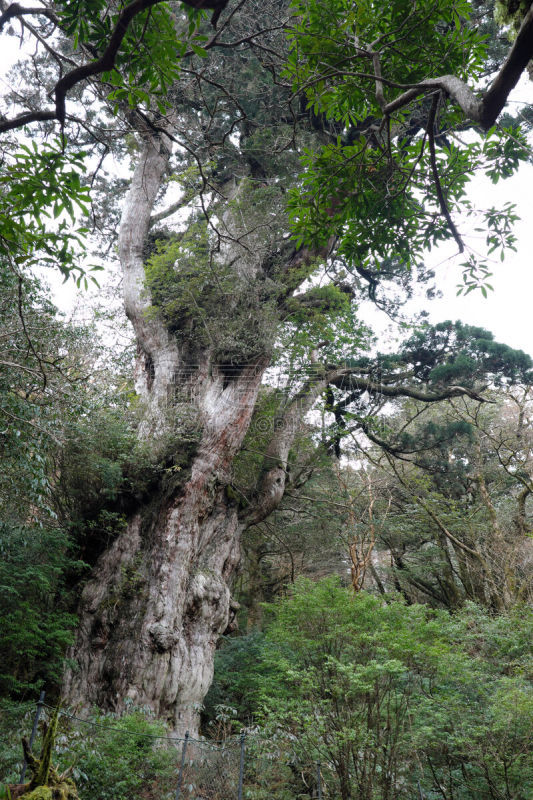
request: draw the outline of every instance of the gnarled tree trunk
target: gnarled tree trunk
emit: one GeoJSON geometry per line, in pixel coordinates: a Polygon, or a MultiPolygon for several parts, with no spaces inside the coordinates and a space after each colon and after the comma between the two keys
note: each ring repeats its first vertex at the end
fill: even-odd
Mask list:
{"type": "MultiPolygon", "coordinates": [[[[231,368],[218,364],[212,346],[174,337],[159,314],[154,314],[145,284],[143,248],[155,199],[170,158],[166,137],[146,133],[143,155],[137,165],[124,209],[119,240],[119,251],[124,274],[125,309],[134,327],[138,345],[136,388],[145,406],[138,435],[153,448],[173,449],[180,466],[170,467],[144,503],[128,519],[126,528],[101,556],[82,595],[77,639],[69,656],[76,662],[66,675],[64,691],[70,703],[105,707],[120,711],[130,703],[149,707],[180,733],[197,731],[199,710],[212,679],[214,650],[219,637],[231,624],[235,609],[230,590],[231,580],[239,560],[239,539],[243,528],[274,508],[283,494],[283,467],[289,448],[285,442],[280,460],[274,456],[275,469],[266,469],[257,503],[263,508],[239,519],[238,504],[227,495],[231,464],[241,446],[251,418],[262,376],[270,358],[266,347],[246,363],[231,368]]],[[[242,217],[238,215],[239,230],[216,257],[230,262],[237,276],[254,278],[264,254],[242,235],[242,217]]],[[[226,231],[232,227],[231,212],[222,221],[226,231]]],[[[296,432],[287,427],[287,442],[296,432]]]]}

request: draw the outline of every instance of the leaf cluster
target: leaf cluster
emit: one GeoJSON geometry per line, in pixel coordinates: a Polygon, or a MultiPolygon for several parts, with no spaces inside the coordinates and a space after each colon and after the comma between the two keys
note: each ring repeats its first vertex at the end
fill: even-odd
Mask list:
{"type": "MultiPolygon", "coordinates": [[[[533,778],[527,756],[527,726],[532,722],[531,685],[526,676],[531,663],[526,641],[532,622],[531,614],[519,608],[508,617],[492,618],[473,605],[456,618],[415,605],[409,606],[392,599],[387,603],[364,593],[353,596],[332,578],[317,582],[298,581],[289,596],[275,604],[266,634],[262,706],[256,712],[271,739],[271,746],[280,748],[285,758],[304,764],[310,751],[321,761],[324,782],[334,787],[335,795],[348,800],[355,789],[363,797],[401,796],[400,791],[416,793],[418,784],[430,795],[440,787],[465,800],[483,796],[491,789],[509,787],[512,796],[526,798],[533,778]],[[516,702],[518,724],[516,728],[508,712],[516,702]]],[[[220,654],[225,699],[230,705],[233,698],[231,676],[223,670],[246,644],[247,640],[228,642],[228,655],[220,654]]],[[[257,640],[247,637],[250,655],[257,640]]],[[[235,676],[235,688],[242,678],[235,676]]]]}
{"type": "Polygon", "coordinates": [[[89,191],[83,177],[85,169],[85,152],[65,153],[60,143],[44,143],[39,146],[33,140],[30,145],[20,144],[18,151],[5,158],[0,167],[0,198],[2,202],[0,217],[0,256],[26,268],[37,265],[54,266],[67,278],[73,273],[80,277],[85,273],[80,261],[84,251],[84,236],[87,230],[78,224],[77,217],[79,213],[88,214],[89,191]]]}
{"type": "Polygon", "coordinates": [[[401,348],[401,357],[404,363],[412,364],[415,377],[433,386],[443,386],[454,384],[473,387],[478,382],[484,383],[489,381],[495,385],[518,383],[529,384],[533,377],[532,369],[533,363],[529,355],[506,345],[495,341],[493,335],[484,329],[459,322],[446,321],[432,326],[423,326],[409,338],[401,348]]]}

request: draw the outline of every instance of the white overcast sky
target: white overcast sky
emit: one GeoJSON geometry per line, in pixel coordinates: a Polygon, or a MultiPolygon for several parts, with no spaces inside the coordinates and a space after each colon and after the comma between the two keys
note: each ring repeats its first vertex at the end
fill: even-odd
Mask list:
{"type": "MultiPolygon", "coordinates": [[[[444,296],[429,303],[427,307],[432,322],[448,319],[459,319],[467,323],[484,327],[491,331],[497,339],[511,346],[524,350],[533,356],[533,217],[532,213],[533,177],[533,165],[522,165],[517,174],[511,178],[494,185],[485,177],[479,176],[473,181],[470,194],[473,199],[483,203],[484,207],[497,206],[509,202],[516,203],[520,219],[515,225],[514,231],[517,238],[517,252],[507,251],[505,261],[495,260],[493,274],[489,281],[494,288],[485,300],[478,290],[466,296],[456,296],[456,286],[461,280],[460,262],[464,260],[462,256],[437,266],[438,284],[444,296]]],[[[442,251],[430,253],[430,263],[438,263],[446,254],[442,251]]]]}

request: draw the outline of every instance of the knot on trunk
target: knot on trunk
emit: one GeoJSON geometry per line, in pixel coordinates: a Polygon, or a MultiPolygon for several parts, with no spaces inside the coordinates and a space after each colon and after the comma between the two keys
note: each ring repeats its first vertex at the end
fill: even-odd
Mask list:
{"type": "Polygon", "coordinates": [[[241,606],[234,598],[230,598],[229,607],[229,612],[227,625],[225,629],[221,634],[225,636],[237,630],[238,630],[239,626],[237,617],[237,613],[241,606]]]}
{"type": "Polygon", "coordinates": [[[230,592],[223,580],[211,573],[199,572],[192,579],[189,592],[188,615],[193,618],[208,623],[212,630],[222,631],[227,625],[230,606],[230,592]]]}
{"type": "Polygon", "coordinates": [[[149,634],[151,641],[152,649],[160,653],[168,652],[177,642],[179,638],[178,634],[165,624],[161,623],[153,623],[149,629],[149,634]]]}
{"type": "Polygon", "coordinates": [[[258,493],[257,498],[252,504],[250,509],[246,517],[248,527],[263,520],[278,507],[284,495],[286,483],[287,471],[283,464],[279,463],[263,475],[258,493]]]}

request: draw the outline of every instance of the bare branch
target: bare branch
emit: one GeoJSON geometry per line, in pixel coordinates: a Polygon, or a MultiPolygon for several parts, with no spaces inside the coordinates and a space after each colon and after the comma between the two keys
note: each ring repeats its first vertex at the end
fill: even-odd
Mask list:
{"type": "Polygon", "coordinates": [[[30,123],[41,121],[48,121],[56,119],[56,112],[52,110],[47,111],[26,112],[11,120],[7,120],[0,122],[0,133],[21,128],[30,123]]]}
{"type": "Polygon", "coordinates": [[[183,208],[187,206],[191,199],[190,195],[185,197],[181,198],[167,208],[151,216],[150,221],[150,227],[159,222],[171,216],[176,213],[183,208]]]}

